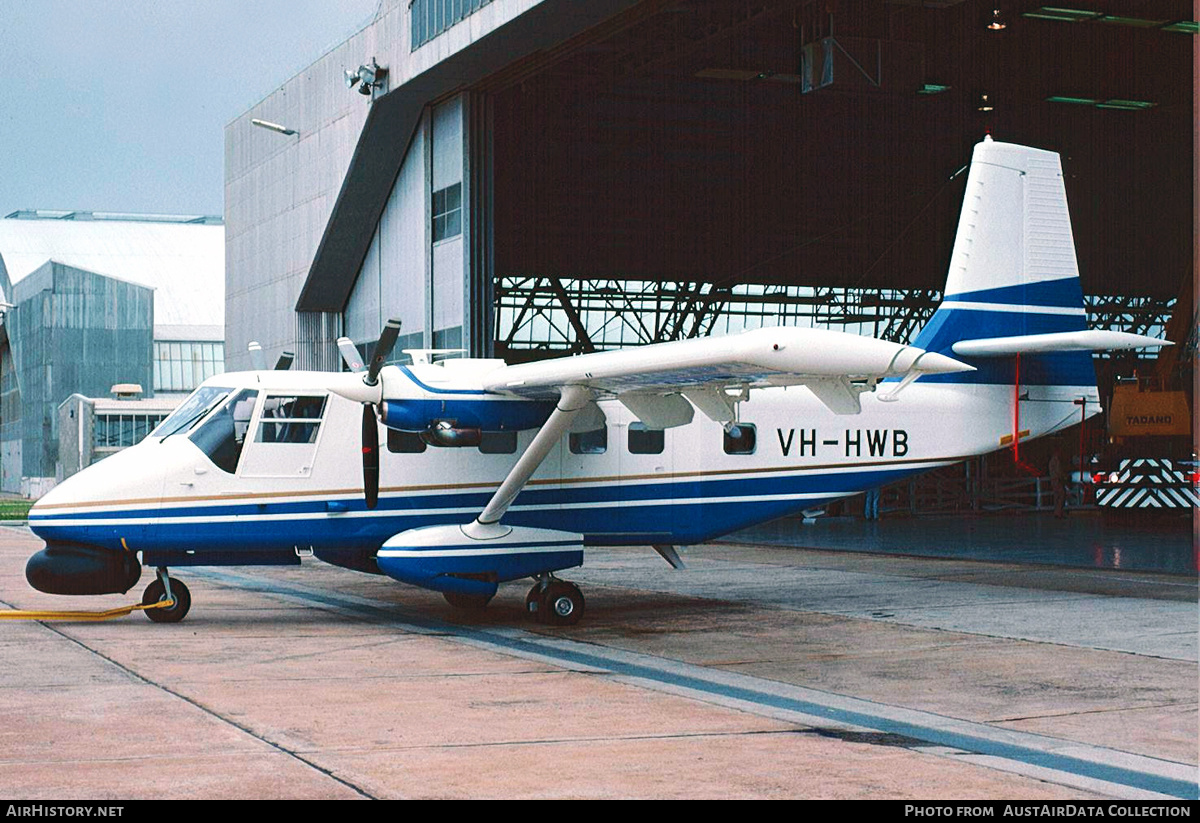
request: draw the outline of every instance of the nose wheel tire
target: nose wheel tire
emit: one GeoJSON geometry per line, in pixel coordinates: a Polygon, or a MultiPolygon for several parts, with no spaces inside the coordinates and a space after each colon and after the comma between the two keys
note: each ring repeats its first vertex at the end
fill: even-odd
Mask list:
{"type": "Polygon", "coordinates": [[[586,603],[579,587],[572,583],[554,579],[543,590],[540,582],[529,591],[526,600],[526,610],[538,623],[557,626],[566,626],[578,624],[583,615],[586,603]]]}
{"type": "MultiPolygon", "coordinates": [[[[170,582],[171,586],[171,592],[174,605],[168,608],[147,609],[144,612],[151,621],[161,623],[175,623],[183,620],[190,608],[191,601],[190,590],[178,579],[172,578],[170,582]]],[[[156,579],[147,586],[142,598],[142,605],[150,605],[167,599],[166,589],[161,579],[156,579]]]]}

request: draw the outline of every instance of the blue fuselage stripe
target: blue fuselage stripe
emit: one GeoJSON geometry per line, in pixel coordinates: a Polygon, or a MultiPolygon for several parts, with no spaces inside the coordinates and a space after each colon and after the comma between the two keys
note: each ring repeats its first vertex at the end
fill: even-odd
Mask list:
{"type": "MultiPolygon", "coordinates": [[[[837,473],[777,474],[771,476],[712,480],[701,479],[639,484],[608,484],[551,488],[526,487],[514,505],[553,507],[592,504],[663,500],[685,502],[690,499],[742,496],[817,494],[837,495],[891,482],[912,473],[914,469],[893,469],[879,468],[837,473]]],[[[116,510],[32,515],[30,527],[53,525],[55,521],[104,520],[125,519],[138,522],[153,519],[164,522],[179,518],[294,515],[326,513],[328,500],[323,499],[282,502],[262,502],[116,510]]],[[[380,496],[375,512],[379,513],[437,509],[484,507],[494,491],[486,489],[478,492],[447,492],[380,496]]],[[[346,504],[339,512],[367,511],[362,498],[341,499],[337,502],[346,504]]]]}
{"type": "MultiPolygon", "coordinates": [[[[423,526],[464,523],[488,501],[491,491],[452,494],[430,494],[381,497],[378,508],[368,516],[346,516],[356,511],[366,512],[362,499],[347,501],[351,512],[327,513],[325,501],[202,506],[32,516],[30,526],[43,539],[73,541],[119,549],[123,537],[135,549],[163,550],[198,549],[291,551],[297,546],[375,552],[388,538],[404,530],[423,526]]],[[[903,468],[634,485],[608,484],[585,488],[525,489],[504,520],[510,525],[557,529],[585,535],[587,543],[642,543],[649,539],[685,544],[699,542],[759,522],[792,513],[863,489],[885,484],[924,470],[923,465],[903,468]]]]}

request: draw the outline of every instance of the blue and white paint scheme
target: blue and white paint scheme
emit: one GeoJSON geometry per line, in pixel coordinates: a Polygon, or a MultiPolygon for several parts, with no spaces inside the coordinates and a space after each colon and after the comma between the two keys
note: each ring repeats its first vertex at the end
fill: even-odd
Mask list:
{"type": "MultiPolygon", "coordinates": [[[[1154,338],[1087,330],[1061,167],[1056,153],[986,140],[975,148],[943,303],[911,346],[821,329],[776,328],[512,366],[497,360],[454,359],[339,373],[261,370],[212,377],[145,441],[66,480],[30,510],[30,526],[48,545],[30,561],[26,576],[39,590],[71,594],[125,592],[137,582],[142,563],[160,567],[159,588],[146,596],[174,599],[166,566],[293,563],[305,556],[444,592],[455,605],[482,606],[505,580],[534,577],[529,607],[541,620],[570,624],[582,614],[583,596],[551,573],[581,564],[588,545],[650,544],[677,560],[671,546],[698,542],[1000,448],[1010,441],[1049,435],[1080,420],[1079,399],[1091,415],[1100,411],[1090,351],[1163,345],[1154,338]],[[388,434],[378,465],[377,500],[356,456],[378,442],[380,430],[388,434]]],[[[182,619],[163,608],[159,620],[182,619]]]]}

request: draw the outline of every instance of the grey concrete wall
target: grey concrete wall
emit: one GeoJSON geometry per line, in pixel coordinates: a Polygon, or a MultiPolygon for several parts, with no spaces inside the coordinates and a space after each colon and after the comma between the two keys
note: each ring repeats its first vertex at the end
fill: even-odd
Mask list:
{"type": "MultiPolygon", "coordinates": [[[[250,367],[245,344],[256,338],[272,359],[281,349],[301,349],[297,329],[330,325],[298,322],[293,309],[338,194],[368,110],[368,98],[346,87],[342,72],[374,59],[389,70],[388,88],[396,88],[543,0],[496,0],[415,51],[410,50],[409,7],[407,0],[383,0],[376,20],[282,84],[280,88],[225,127],[226,314],[226,365],[231,370],[250,367]],[[290,137],[251,125],[252,118],[280,123],[299,132],[290,137]]],[[[379,319],[393,302],[404,305],[419,293],[424,304],[425,260],[415,257],[410,244],[415,231],[409,197],[390,205],[375,263],[377,271],[376,297],[359,296],[346,324],[355,339],[373,339],[378,333],[379,319]]],[[[430,325],[405,322],[405,333],[462,326],[461,287],[458,299],[448,294],[430,325]]],[[[462,279],[462,248],[441,250],[431,264],[448,284],[462,279]]],[[[416,168],[401,174],[404,192],[414,191],[416,168]]],[[[458,124],[461,145],[461,112],[458,124]]]]}

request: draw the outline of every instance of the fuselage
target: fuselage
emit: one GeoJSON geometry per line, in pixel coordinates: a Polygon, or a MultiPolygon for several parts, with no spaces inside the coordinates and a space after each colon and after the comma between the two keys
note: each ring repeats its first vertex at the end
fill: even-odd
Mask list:
{"type": "MultiPolygon", "coordinates": [[[[364,505],[360,456],[361,405],[329,390],[332,374],[315,372],[266,371],[225,374],[207,381],[204,388],[226,391],[226,410],[238,406],[241,443],[236,448],[219,442],[218,407],[188,428],[166,436],[157,433],[60,484],[30,511],[31,528],[44,540],[142,552],[148,564],[195,565],[283,562],[308,551],[333,562],[372,572],[374,554],[389,536],[421,526],[467,523],[481,511],[536,431],[490,433],[481,445],[433,446],[407,433],[388,431],[382,441],[380,498],[374,511],[364,505]]],[[[504,518],[507,524],[578,532],[588,544],[695,543],[1003,447],[1018,427],[1023,439],[1042,436],[1080,421],[1079,397],[1090,415],[1100,411],[1094,386],[1023,386],[1018,413],[1012,385],[916,383],[905,388],[896,402],[880,402],[881,391],[864,393],[860,415],[835,415],[802,386],[760,390],[740,405],[738,426],[731,431],[697,413],[691,423],[657,432],[646,431],[619,401],[599,401],[607,421],[600,431],[563,437],[504,518]]],[[[469,362],[455,370],[433,365],[387,370],[388,398],[478,412],[486,418],[498,404],[529,402],[490,396],[473,388],[469,362]]],[[[499,417],[519,418],[517,406],[499,417]]]]}

